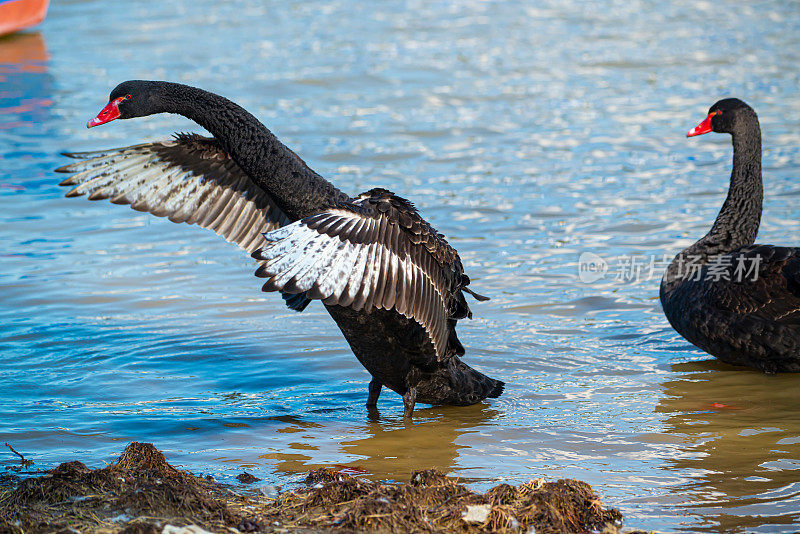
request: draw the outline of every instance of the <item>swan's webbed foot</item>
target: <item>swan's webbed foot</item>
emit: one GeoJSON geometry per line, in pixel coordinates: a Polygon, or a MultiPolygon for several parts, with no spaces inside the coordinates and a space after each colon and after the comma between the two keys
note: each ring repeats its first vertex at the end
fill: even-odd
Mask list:
{"type": "Polygon", "coordinates": [[[404,418],[410,419],[412,418],[417,394],[417,389],[411,386],[403,396],[404,408],[404,418]]]}
{"type": "Polygon", "coordinates": [[[379,396],[382,388],[382,384],[373,378],[368,387],[369,392],[368,397],[366,404],[367,407],[376,407],[379,396]]]}

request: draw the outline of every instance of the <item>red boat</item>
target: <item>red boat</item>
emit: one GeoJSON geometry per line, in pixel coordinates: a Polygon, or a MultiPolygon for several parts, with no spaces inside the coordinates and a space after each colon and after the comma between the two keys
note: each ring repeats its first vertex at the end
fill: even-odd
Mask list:
{"type": "Polygon", "coordinates": [[[49,0],[0,0],[0,36],[18,31],[40,23],[45,17],[49,0]]]}

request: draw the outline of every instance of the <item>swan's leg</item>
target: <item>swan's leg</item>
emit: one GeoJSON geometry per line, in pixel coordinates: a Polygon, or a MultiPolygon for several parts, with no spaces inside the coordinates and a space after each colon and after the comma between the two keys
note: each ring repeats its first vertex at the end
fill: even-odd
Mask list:
{"type": "Polygon", "coordinates": [[[417,389],[411,386],[403,396],[404,408],[404,418],[412,418],[414,408],[417,394],[417,389]]]}
{"type": "Polygon", "coordinates": [[[376,407],[379,396],[382,388],[382,384],[373,378],[368,387],[369,393],[366,405],[368,407],[376,407]]]}

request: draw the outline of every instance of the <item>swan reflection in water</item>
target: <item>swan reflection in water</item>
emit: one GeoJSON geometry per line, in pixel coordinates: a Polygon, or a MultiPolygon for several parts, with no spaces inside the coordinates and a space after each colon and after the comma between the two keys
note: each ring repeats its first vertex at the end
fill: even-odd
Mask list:
{"type": "Polygon", "coordinates": [[[796,524],[800,519],[800,413],[796,410],[800,403],[800,388],[797,384],[797,376],[792,374],[768,375],[712,360],[674,364],[672,370],[681,374],[680,378],[663,383],[665,395],[656,410],[667,415],[665,433],[676,437],[684,454],[666,461],[664,469],[692,474],[683,487],[673,491],[687,496],[685,502],[677,504],[687,513],[700,516],[704,521],[703,531],[715,532],[752,531],[761,525],[766,531],[778,524],[796,524]]]}
{"type": "Polygon", "coordinates": [[[364,423],[346,427],[337,425],[333,413],[331,428],[317,418],[313,424],[300,417],[284,417],[285,427],[277,429],[279,433],[297,435],[296,439],[290,438],[287,446],[292,452],[269,452],[258,456],[264,460],[270,460],[276,472],[292,474],[301,473],[322,467],[346,468],[378,480],[408,481],[415,470],[435,468],[447,474],[457,469],[461,452],[471,446],[459,442],[459,438],[467,434],[476,433],[498,416],[500,412],[479,404],[467,407],[437,407],[419,410],[419,419],[412,424],[399,418],[372,417],[364,423]]]}

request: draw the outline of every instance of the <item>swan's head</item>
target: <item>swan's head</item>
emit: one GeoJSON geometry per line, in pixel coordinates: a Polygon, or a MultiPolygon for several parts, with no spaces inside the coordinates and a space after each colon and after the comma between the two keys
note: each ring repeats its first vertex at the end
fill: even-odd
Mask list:
{"type": "Polygon", "coordinates": [[[96,126],[118,119],[126,119],[150,115],[160,111],[155,104],[158,92],[159,82],[155,82],[139,80],[130,80],[120,84],[111,92],[108,104],[100,111],[96,117],[87,123],[87,129],[96,126]]]}
{"type": "Polygon", "coordinates": [[[713,131],[719,133],[732,133],[737,129],[753,119],[757,119],[755,112],[748,104],[736,98],[727,98],[717,102],[709,109],[708,116],[699,124],[685,134],[689,137],[704,134],[713,131]]]}

